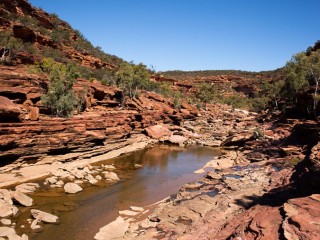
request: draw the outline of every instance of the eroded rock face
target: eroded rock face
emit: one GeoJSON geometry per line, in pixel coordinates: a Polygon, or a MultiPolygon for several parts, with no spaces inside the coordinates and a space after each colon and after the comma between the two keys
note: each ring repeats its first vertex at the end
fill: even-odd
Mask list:
{"type": "Polygon", "coordinates": [[[285,203],[283,208],[285,212],[286,217],[282,225],[284,231],[284,235],[288,240],[301,239],[306,239],[315,240],[319,238],[320,234],[319,222],[320,222],[320,194],[315,194],[308,197],[291,199],[286,203],[285,203]]]}
{"type": "Polygon", "coordinates": [[[316,144],[311,150],[310,161],[311,161],[312,169],[314,172],[319,173],[320,173],[320,143],[316,144]]]}
{"type": "MultiPolygon", "coordinates": [[[[121,104],[123,92],[118,88],[106,86],[97,81],[90,82],[84,79],[78,79],[74,86],[75,93],[85,92],[83,107],[83,112],[74,114],[73,118],[65,119],[48,116],[49,112],[41,103],[41,96],[45,93],[45,89],[48,83],[47,79],[43,76],[27,74],[27,68],[22,66],[0,66],[0,86],[0,96],[5,96],[16,104],[15,110],[10,112],[10,115],[19,116],[21,122],[15,123],[10,120],[0,124],[0,131],[7,133],[0,136],[0,161],[27,160],[31,158],[35,160],[40,159],[49,154],[72,153],[78,149],[90,151],[108,143],[125,139],[130,135],[145,133],[145,129],[151,126],[171,124],[180,125],[183,120],[183,113],[174,109],[169,100],[155,93],[142,92],[139,98],[126,101],[127,106],[122,109],[121,104]],[[17,109],[21,109],[21,113],[17,109]]],[[[171,131],[160,129],[155,137],[167,136],[171,135],[171,131]]],[[[195,114],[189,113],[188,118],[195,118],[195,114]]],[[[191,110],[188,104],[182,105],[191,110]]],[[[195,132],[189,132],[191,136],[195,132]]]]}
{"type": "Polygon", "coordinates": [[[35,32],[32,30],[23,25],[15,25],[13,28],[14,37],[19,38],[27,42],[36,42],[37,37],[35,32]]]}

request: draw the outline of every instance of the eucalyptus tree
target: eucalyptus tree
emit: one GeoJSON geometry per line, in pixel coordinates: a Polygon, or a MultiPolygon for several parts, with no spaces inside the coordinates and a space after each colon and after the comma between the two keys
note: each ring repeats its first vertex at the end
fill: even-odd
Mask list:
{"type": "Polygon", "coordinates": [[[137,65],[130,63],[123,62],[120,66],[118,72],[116,73],[117,79],[117,85],[121,88],[122,88],[125,94],[129,96],[130,100],[138,96],[139,91],[143,89],[147,89],[149,84],[150,84],[150,74],[147,68],[144,64],[141,63],[137,65]]]}
{"type": "Polygon", "coordinates": [[[320,81],[320,50],[318,50],[307,54],[304,52],[299,53],[293,56],[291,60],[287,63],[285,68],[286,76],[285,83],[282,91],[283,95],[287,98],[287,100],[291,101],[295,104],[298,104],[297,97],[299,93],[309,90],[311,90],[311,86],[313,89],[313,97],[312,112],[315,117],[317,114],[318,103],[320,99],[318,93],[320,81]]]}

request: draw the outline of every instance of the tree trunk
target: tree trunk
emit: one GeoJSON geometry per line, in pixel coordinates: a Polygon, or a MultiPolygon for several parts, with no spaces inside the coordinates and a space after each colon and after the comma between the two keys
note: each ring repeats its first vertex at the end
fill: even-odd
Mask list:
{"type": "Polygon", "coordinates": [[[6,61],[5,60],[6,55],[9,55],[10,51],[9,49],[3,48],[2,47],[3,51],[3,52],[0,58],[0,61],[2,62],[6,61]]]}
{"type": "Polygon", "coordinates": [[[317,95],[319,84],[320,78],[319,78],[315,80],[316,84],[314,95],[314,99],[313,106],[314,117],[318,116],[317,115],[317,108],[318,102],[317,95]]]}

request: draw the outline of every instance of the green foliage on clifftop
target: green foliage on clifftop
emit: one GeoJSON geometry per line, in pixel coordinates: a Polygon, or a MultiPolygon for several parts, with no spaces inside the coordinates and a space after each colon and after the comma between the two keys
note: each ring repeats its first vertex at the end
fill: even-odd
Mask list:
{"type": "Polygon", "coordinates": [[[319,108],[318,103],[320,99],[319,95],[320,73],[320,49],[316,49],[313,51],[307,51],[299,53],[293,56],[291,60],[287,63],[285,68],[286,72],[285,84],[282,90],[282,96],[285,101],[286,105],[290,105],[296,107],[301,108],[301,101],[305,99],[304,103],[306,111],[310,117],[317,117],[319,112],[319,108]]]}

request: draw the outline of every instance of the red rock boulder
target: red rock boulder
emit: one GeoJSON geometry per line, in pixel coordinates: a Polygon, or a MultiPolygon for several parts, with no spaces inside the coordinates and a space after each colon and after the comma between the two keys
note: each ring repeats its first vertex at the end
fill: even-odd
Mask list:
{"type": "Polygon", "coordinates": [[[39,108],[37,107],[30,107],[29,117],[31,119],[29,120],[36,121],[39,119],[39,108]]]}
{"type": "Polygon", "coordinates": [[[21,113],[19,108],[9,99],[5,97],[1,96],[0,97],[0,119],[5,118],[18,118],[20,114],[21,113]]]}
{"type": "Polygon", "coordinates": [[[170,137],[172,134],[172,133],[166,126],[162,125],[155,125],[153,126],[147,127],[145,130],[148,136],[155,139],[161,139],[170,137]]]}

